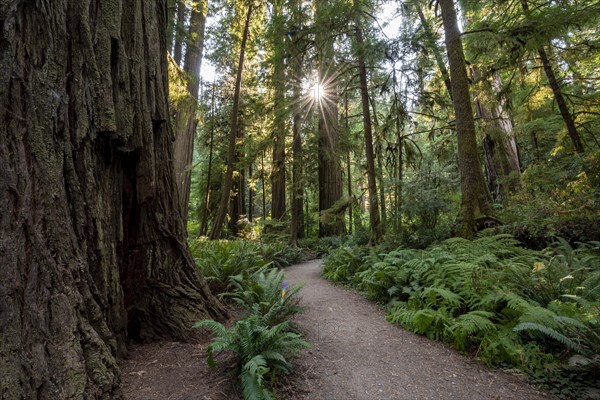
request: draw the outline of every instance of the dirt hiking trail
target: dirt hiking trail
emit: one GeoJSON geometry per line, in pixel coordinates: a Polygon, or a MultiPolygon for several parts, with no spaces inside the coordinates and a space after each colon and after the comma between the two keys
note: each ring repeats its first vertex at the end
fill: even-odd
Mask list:
{"type": "Polygon", "coordinates": [[[413,334],[387,322],[383,310],[354,291],[330,283],[320,276],[321,262],[317,260],[286,268],[286,275],[290,283],[304,283],[301,293],[306,312],[295,319],[312,346],[300,360],[306,369],[303,399],[346,400],[436,399],[545,399],[549,397],[514,377],[490,368],[441,344],[413,334]]]}
{"type": "MultiPolygon", "coordinates": [[[[295,323],[312,346],[304,351],[295,362],[296,368],[284,391],[285,400],[409,400],[444,399],[485,400],[494,399],[535,400],[552,398],[512,376],[490,368],[441,344],[413,334],[387,322],[383,310],[354,291],[328,282],[320,276],[321,260],[316,260],[285,268],[286,278],[291,284],[300,283],[304,285],[300,293],[305,312],[295,318],[295,323]]],[[[241,394],[225,371],[226,365],[212,371],[206,368],[205,351],[209,340],[202,338],[194,343],[155,343],[133,348],[131,358],[121,363],[125,398],[131,400],[209,400],[241,398],[241,394]]]]}

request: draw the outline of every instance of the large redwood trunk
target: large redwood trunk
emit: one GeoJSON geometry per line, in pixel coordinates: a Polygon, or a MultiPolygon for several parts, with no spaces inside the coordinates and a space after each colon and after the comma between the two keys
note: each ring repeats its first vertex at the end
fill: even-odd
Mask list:
{"type": "Polygon", "coordinates": [[[172,133],[168,123],[166,41],[167,8],[164,0],[148,1],[136,0],[24,1],[14,0],[0,5],[0,19],[4,28],[0,45],[0,113],[0,355],[0,392],[5,399],[119,398],[119,374],[115,359],[125,352],[126,339],[186,338],[192,321],[206,316],[221,317],[221,307],[208,290],[193,261],[184,239],[184,227],[178,208],[172,160],[172,133]]]}

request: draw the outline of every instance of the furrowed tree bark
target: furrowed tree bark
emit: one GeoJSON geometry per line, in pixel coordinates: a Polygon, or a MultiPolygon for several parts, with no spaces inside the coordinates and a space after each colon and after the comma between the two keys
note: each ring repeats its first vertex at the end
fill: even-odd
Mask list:
{"type": "Polygon", "coordinates": [[[377,178],[374,157],[372,127],[369,103],[368,82],[365,62],[364,57],[364,39],[361,25],[358,20],[355,29],[355,39],[357,47],[357,56],[359,72],[360,89],[363,114],[363,122],[365,146],[365,152],[367,163],[367,180],[369,196],[370,237],[369,245],[374,245],[381,241],[383,235],[379,211],[377,184],[377,178]]]}
{"type": "Polygon", "coordinates": [[[187,221],[188,215],[194,143],[197,125],[196,111],[198,103],[200,72],[204,43],[206,15],[206,5],[204,1],[198,1],[192,8],[183,68],[187,81],[187,91],[189,95],[183,100],[178,102],[174,124],[175,133],[174,156],[175,170],[180,206],[184,221],[187,221]]]}
{"type": "Polygon", "coordinates": [[[0,63],[11,68],[0,69],[0,266],[0,392],[5,399],[120,399],[117,357],[126,353],[126,339],[186,338],[193,320],[224,315],[221,306],[210,293],[186,246],[183,222],[179,214],[172,161],[172,132],[169,125],[166,28],[167,10],[165,1],[73,1],[33,2],[16,0],[0,4],[0,19],[4,28],[0,41],[0,63]]]}
{"type": "Polygon", "coordinates": [[[445,41],[449,61],[451,78],[452,96],[455,113],[458,150],[458,162],[461,190],[461,206],[458,219],[459,225],[458,236],[470,239],[474,238],[477,231],[477,219],[492,215],[490,204],[489,195],[486,189],[478,154],[475,128],[464,55],[457,19],[456,11],[452,0],[440,0],[440,5],[445,34],[445,41]]]}
{"type": "Polygon", "coordinates": [[[211,232],[209,236],[210,240],[218,240],[221,236],[223,227],[227,214],[227,209],[229,204],[230,194],[233,184],[233,172],[235,167],[236,153],[236,140],[238,133],[239,120],[238,118],[243,69],[247,40],[248,40],[251,17],[254,4],[250,1],[247,7],[247,13],[243,32],[234,91],[228,150],[228,160],[226,173],[224,179],[219,207],[211,232]]]}

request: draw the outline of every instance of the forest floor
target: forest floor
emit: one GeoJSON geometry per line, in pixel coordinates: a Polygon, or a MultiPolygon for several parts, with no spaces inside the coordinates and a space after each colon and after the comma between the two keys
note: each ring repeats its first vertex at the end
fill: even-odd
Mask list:
{"type": "MultiPolygon", "coordinates": [[[[426,399],[546,399],[551,397],[526,384],[518,377],[485,366],[473,358],[461,354],[445,345],[411,333],[388,323],[383,310],[357,293],[341,286],[334,285],[320,277],[321,262],[316,260],[286,268],[286,275],[290,284],[301,283],[305,286],[301,291],[305,312],[296,318],[295,323],[311,344],[295,361],[295,374],[282,384],[282,395],[290,400],[359,400],[426,399]]],[[[197,400],[237,399],[242,397],[234,379],[226,373],[227,359],[215,370],[208,370],[205,358],[208,341],[205,337],[190,343],[163,342],[136,346],[132,350],[129,358],[121,362],[124,395],[127,400],[197,400]]]]}

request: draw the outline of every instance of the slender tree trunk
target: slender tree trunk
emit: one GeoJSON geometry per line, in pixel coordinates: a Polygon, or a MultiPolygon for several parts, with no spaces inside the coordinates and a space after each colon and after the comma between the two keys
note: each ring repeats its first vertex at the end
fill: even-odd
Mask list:
{"type": "Polygon", "coordinates": [[[267,216],[266,197],[265,173],[264,158],[265,156],[264,151],[261,154],[261,172],[262,194],[262,201],[263,217],[263,221],[265,221],[267,216]]]}
{"type": "Polygon", "coordinates": [[[0,19],[4,28],[0,46],[0,59],[7,68],[0,69],[0,257],[0,392],[5,399],[121,399],[116,357],[125,354],[125,339],[186,338],[195,319],[222,316],[222,307],[210,293],[186,245],[184,224],[178,209],[173,163],[172,132],[169,124],[166,27],[168,15],[165,1],[78,1],[56,0],[41,7],[37,2],[15,1],[0,7],[0,19]]]}
{"type": "MultiPolygon", "coordinates": [[[[543,68],[548,80],[549,85],[553,93],[556,102],[568,132],[570,138],[577,153],[584,153],[584,148],[577,130],[575,124],[572,114],[569,110],[564,97],[561,91],[561,85],[556,77],[549,58],[543,46],[540,45],[537,50],[540,56],[543,68]]],[[[527,0],[520,0],[525,13],[529,13],[529,6],[527,0]]]]}
{"type": "Polygon", "coordinates": [[[185,39],[185,21],[187,13],[187,7],[183,0],[175,0],[176,4],[176,10],[177,18],[175,24],[174,33],[173,57],[177,66],[181,66],[182,57],[183,53],[183,43],[185,39]]]}
{"type": "Polygon", "coordinates": [[[456,11],[452,0],[440,0],[441,11],[445,34],[445,41],[449,59],[454,108],[455,112],[458,149],[458,162],[462,195],[459,219],[459,235],[469,239],[473,239],[477,230],[477,219],[488,216],[492,213],[478,155],[476,136],[465,62],[461,39],[457,21],[456,11]]]}
{"type": "Polygon", "coordinates": [[[282,6],[282,0],[275,0],[273,3],[273,22],[274,26],[273,43],[274,52],[273,59],[273,66],[274,70],[273,75],[274,95],[275,111],[274,120],[272,174],[271,178],[272,182],[271,191],[272,189],[272,208],[271,217],[275,220],[280,220],[285,214],[286,201],[285,194],[286,190],[285,185],[285,148],[286,126],[285,92],[286,88],[285,81],[285,50],[284,45],[285,31],[282,6]]]}
{"type": "Polygon", "coordinates": [[[207,170],[207,179],[203,204],[202,220],[200,230],[200,236],[205,235],[207,231],[209,211],[210,192],[212,177],[213,152],[214,144],[214,136],[216,119],[215,116],[215,95],[216,87],[213,81],[211,96],[211,117],[210,128],[209,151],[209,156],[207,170]]]}
{"type": "Polygon", "coordinates": [[[369,103],[368,82],[365,62],[364,57],[364,40],[361,26],[358,22],[355,31],[355,38],[357,46],[357,53],[359,70],[360,88],[361,98],[363,113],[363,121],[365,145],[365,153],[367,161],[367,177],[369,197],[370,237],[370,245],[376,244],[383,238],[379,210],[377,184],[377,180],[374,157],[373,144],[372,127],[369,103]]]}
{"type": "MultiPolygon", "coordinates": [[[[348,207],[349,227],[348,231],[350,235],[352,235],[353,229],[353,210],[354,202],[352,188],[351,165],[351,153],[348,149],[346,162],[347,168],[347,180],[348,202],[348,207]]],[[[349,105],[348,97],[347,93],[345,93],[344,100],[344,112],[345,134],[350,135],[348,107],[349,105]]]]}
{"type": "MultiPolygon", "coordinates": [[[[253,205],[254,199],[254,190],[253,186],[249,185],[248,196],[248,214],[247,212],[249,222],[253,222],[253,215],[254,209],[253,205]]],[[[253,175],[253,167],[252,163],[249,163],[248,168],[248,179],[251,180],[253,175]]]]}
{"type": "Polygon", "coordinates": [[[174,160],[180,207],[184,220],[187,221],[188,216],[191,180],[191,173],[197,122],[196,114],[198,101],[200,73],[204,43],[204,36],[206,16],[205,3],[201,0],[191,9],[191,17],[183,69],[188,82],[187,87],[189,98],[177,104],[177,111],[174,125],[175,129],[174,160]]]}
{"type": "MultiPolygon", "coordinates": [[[[239,172],[233,177],[230,210],[230,218],[228,224],[231,235],[235,237],[239,235],[238,224],[242,217],[246,213],[245,200],[246,181],[244,164],[245,160],[245,155],[242,146],[237,146],[234,164],[239,172]]],[[[242,127],[242,119],[238,128],[238,134],[236,140],[237,143],[243,143],[245,135],[245,131],[242,127]]]]}
{"type": "MultiPolygon", "coordinates": [[[[340,159],[337,153],[339,138],[338,101],[337,84],[334,72],[335,70],[333,40],[330,36],[330,32],[326,31],[326,23],[317,34],[319,71],[319,83],[323,88],[324,93],[318,100],[319,115],[318,128],[318,157],[319,195],[319,237],[343,235],[345,231],[344,215],[345,207],[333,207],[343,196],[343,190],[340,159]]],[[[317,19],[323,20],[322,12],[325,8],[330,6],[328,1],[317,1],[317,19]]]]}
{"type": "MultiPolygon", "coordinates": [[[[384,172],[383,155],[382,138],[376,134],[375,143],[377,165],[377,169],[376,173],[379,184],[378,184],[380,200],[381,216],[381,229],[383,234],[385,234],[387,221],[386,198],[385,186],[383,180],[384,172]]],[[[370,96],[369,100],[373,111],[373,122],[377,132],[379,125],[376,108],[375,101],[374,102],[370,96]]]]}
{"type": "Polygon", "coordinates": [[[239,118],[238,118],[242,78],[246,46],[248,38],[252,11],[253,11],[253,1],[249,1],[247,9],[247,13],[243,32],[234,91],[230,133],[229,137],[227,170],[224,179],[219,207],[210,235],[210,240],[218,240],[221,236],[224,222],[226,218],[233,181],[233,172],[235,167],[236,147],[236,139],[238,135],[238,126],[239,118]]]}
{"type": "Polygon", "coordinates": [[[445,87],[451,99],[452,97],[452,92],[450,79],[450,75],[447,69],[441,52],[438,46],[437,38],[432,31],[430,23],[425,16],[420,6],[417,4],[416,9],[418,13],[421,24],[424,30],[428,48],[433,52],[436,62],[442,76],[445,87]]]}
{"type": "Polygon", "coordinates": [[[395,219],[394,226],[395,232],[400,233],[402,226],[402,194],[403,172],[403,155],[404,139],[402,133],[402,127],[404,116],[403,108],[400,102],[397,75],[395,67],[392,71],[392,75],[394,98],[393,106],[396,115],[394,119],[396,134],[394,169],[394,207],[395,219]]]}
{"type": "MultiPolygon", "coordinates": [[[[299,48],[300,44],[300,39],[299,32],[291,37],[291,45],[290,47],[292,68],[293,90],[292,129],[293,140],[292,145],[292,154],[293,158],[292,171],[292,190],[291,213],[291,243],[296,244],[297,240],[304,237],[304,210],[303,206],[304,198],[303,169],[303,158],[301,128],[301,108],[299,107],[301,96],[302,72],[302,55],[299,48]]],[[[297,6],[293,7],[292,16],[295,23],[299,27],[301,15],[300,9],[300,2],[297,6]]]]}

